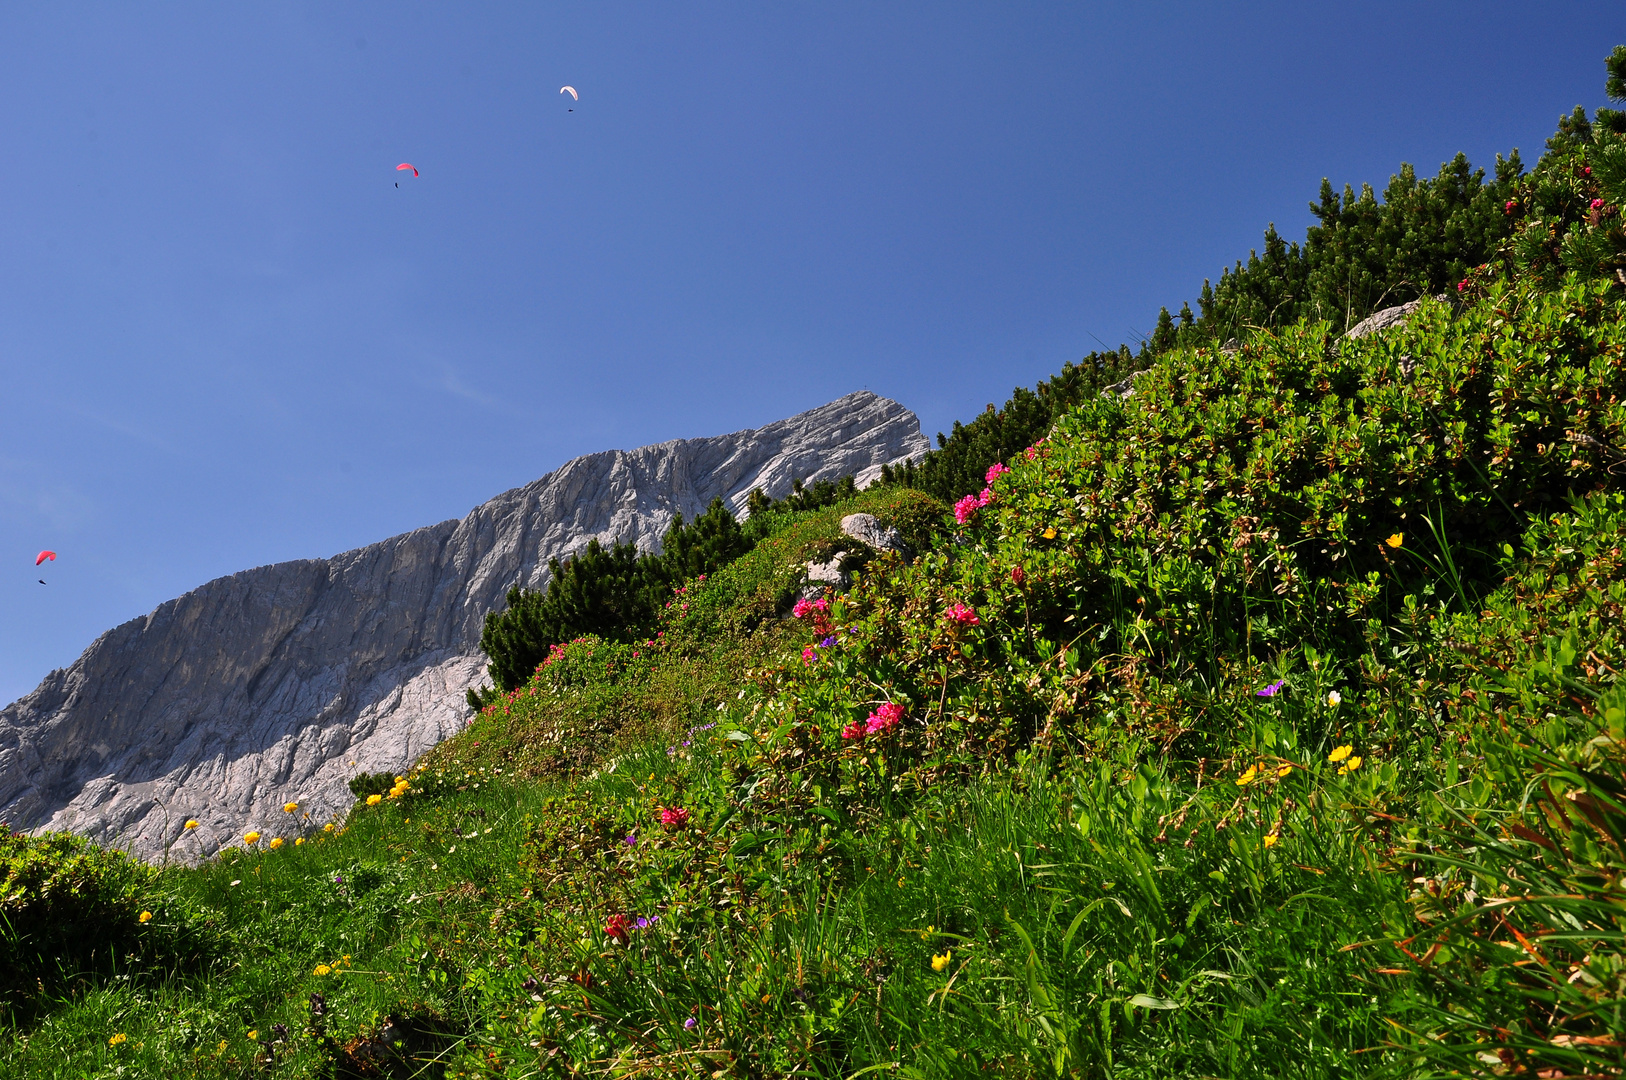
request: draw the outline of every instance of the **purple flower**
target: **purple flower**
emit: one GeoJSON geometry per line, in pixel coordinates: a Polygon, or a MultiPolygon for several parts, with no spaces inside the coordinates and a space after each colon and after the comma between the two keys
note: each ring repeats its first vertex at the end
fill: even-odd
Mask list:
{"type": "Polygon", "coordinates": [[[1280,679],[1270,685],[1256,692],[1256,696],[1268,698],[1274,696],[1282,690],[1285,686],[1285,680],[1280,679]]]}
{"type": "Polygon", "coordinates": [[[697,1023],[696,1019],[693,1016],[684,1020],[684,1028],[687,1030],[692,1030],[696,1027],[697,1023]]]}
{"type": "Polygon", "coordinates": [[[624,844],[630,847],[636,845],[638,841],[635,833],[629,833],[623,840],[624,844]]]}
{"type": "Polygon", "coordinates": [[[819,643],[821,648],[829,648],[836,644],[836,638],[833,636],[828,636],[819,643]]]}

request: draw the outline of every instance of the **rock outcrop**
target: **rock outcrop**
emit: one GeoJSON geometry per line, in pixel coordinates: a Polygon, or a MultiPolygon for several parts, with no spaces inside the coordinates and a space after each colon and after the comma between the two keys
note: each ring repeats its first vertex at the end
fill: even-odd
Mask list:
{"type": "Polygon", "coordinates": [[[856,543],[843,546],[838,542],[829,559],[809,561],[806,565],[801,597],[809,600],[818,599],[828,588],[842,593],[851,587],[853,571],[863,565],[874,554],[884,551],[894,552],[906,559],[912,554],[897,528],[882,525],[875,516],[867,513],[846,515],[839,523],[842,533],[856,543]]]}
{"type": "Polygon", "coordinates": [[[549,557],[569,555],[595,538],[654,549],[677,511],[691,518],[720,496],[738,513],[754,487],[782,496],[794,478],[817,481],[855,473],[862,486],[888,465],[928,449],[913,413],[865,391],[757,430],[582,456],[527,486],[503,493],[465,516],[332,557],[274,564],[214,580],[100,636],[70,668],[51,672],[34,692],[0,711],[0,822],[25,830],[70,830],[149,858],[196,859],[234,841],[246,829],[292,831],[283,803],[295,800],[318,821],[349,808],[348,778],[361,771],[400,770],[468,720],[465,690],[485,677],[478,643],[484,619],[514,583],[530,589],[546,585],[549,557]]]}

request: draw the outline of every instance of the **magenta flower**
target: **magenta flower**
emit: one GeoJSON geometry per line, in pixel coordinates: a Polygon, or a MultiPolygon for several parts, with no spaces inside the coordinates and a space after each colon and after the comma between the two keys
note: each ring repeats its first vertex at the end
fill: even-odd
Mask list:
{"type": "Polygon", "coordinates": [[[980,620],[975,611],[971,608],[961,603],[956,602],[945,611],[945,616],[951,621],[964,626],[975,626],[980,624],[980,620]]]}
{"type": "Polygon", "coordinates": [[[1601,209],[1604,205],[1604,201],[1600,198],[1596,198],[1590,202],[1590,208],[1594,210],[1601,209]]]}
{"type": "Polygon", "coordinates": [[[841,731],[841,737],[845,740],[851,740],[861,738],[865,735],[865,724],[860,721],[853,721],[843,727],[841,731]]]}
{"type": "Polygon", "coordinates": [[[664,808],[661,812],[661,822],[664,827],[681,827],[686,824],[689,819],[689,811],[684,808],[664,808]]]}
{"type": "Polygon", "coordinates": [[[809,645],[802,650],[801,656],[805,664],[811,664],[816,660],[817,656],[815,646],[809,645]]]}
{"type": "Polygon", "coordinates": [[[1010,469],[1002,463],[996,462],[990,466],[985,475],[985,485],[991,485],[998,476],[1010,472],[1010,469]]]}
{"type": "Polygon", "coordinates": [[[954,503],[953,514],[958,524],[964,525],[975,515],[977,510],[983,505],[976,496],[968,495],[954,503]]]}
{"type": "Polygon", "coordinates": [[[1256,692],[1256,696],[1268,698],[1274,696],[1284,689],[1286,684],[1284,680],[1280,679],[1264,688],[1256,692]]]}
{"type": "Polygon", "coordinates": [[[1515,209],[1517,205],[1516,200],[1509,199],[1505,206],[1505,211],[1508,213],[1512,213],[1515,209]]]}
{"type": "Polygon", "coordinates": [[[798,600],[792,611],[793,617],[801,620],[811,615],[827,613],[829,608],[829,599],[821,597],[818,601],[810,601],[806,599],[798,600]]]}
{"type": "Polygon", "coordinates": [[[867,719],[864,729],[863,734],[871,734],[884,733],[896,727],[901,721],[904,715],[904,709],[901,705],[889,702],[878,707],[867,719]]]}

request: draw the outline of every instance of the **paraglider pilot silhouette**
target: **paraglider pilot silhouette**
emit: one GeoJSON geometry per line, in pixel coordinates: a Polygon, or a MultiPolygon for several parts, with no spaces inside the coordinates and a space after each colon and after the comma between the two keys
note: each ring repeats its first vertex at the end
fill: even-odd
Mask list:
{"type": "MultiPolygon", "coordinates": [[[[44,562],[48,560],[53,561],[57,558],[55,551],[45,550],[41,550],[36,558],[36,568],[44,562]]],[[[47,584],[43,579],[38,579],[40,584],[44,585],[47,584]]]]}

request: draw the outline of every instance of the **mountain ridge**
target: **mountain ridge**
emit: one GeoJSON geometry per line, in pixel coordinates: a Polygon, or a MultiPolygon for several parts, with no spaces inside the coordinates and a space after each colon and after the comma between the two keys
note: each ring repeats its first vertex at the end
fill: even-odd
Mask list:
{"type": "Polygon", "coordinates": [[[595,538],[655,549],[675,512],[692,517],[718,496],[739,514],[752,488],[779,495],[796,478],[819,480],[855,473],[861,483],[928,448],[913,412],[865,390],[758,429],[585,455],[453,518],[329,557],[269,564],[217,578],[101,634],[70,667],[50,672],[33,692],[0,710],[0,821],[31,831],[68,830],[151,857],[201,858],[293,801],[319,819],[349,806],[348,778],[360,771],[399,770],[465,722],[464,690],[485,675],[478,641],[484,618],[512,585],[535,589],[546,584],[550,557],[566,557],[595,538]]]}

